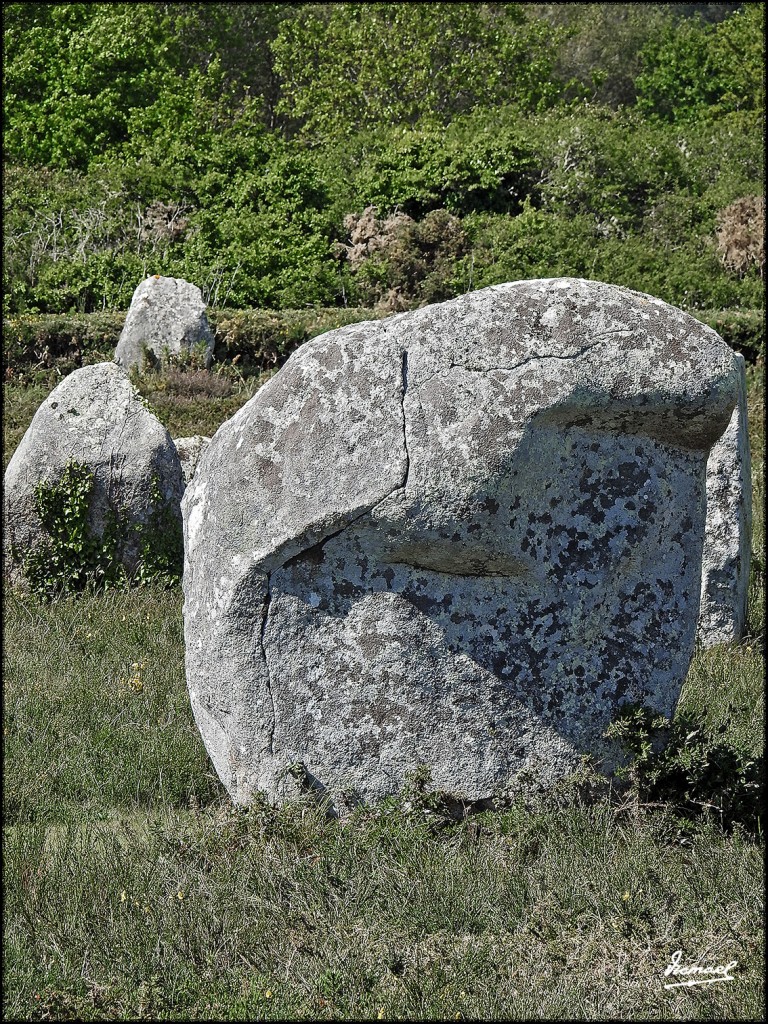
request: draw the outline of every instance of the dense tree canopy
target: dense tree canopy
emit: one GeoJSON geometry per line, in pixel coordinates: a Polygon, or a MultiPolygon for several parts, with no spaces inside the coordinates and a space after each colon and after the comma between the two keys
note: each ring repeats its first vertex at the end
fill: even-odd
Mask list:
{"type": "Polygon", "coordinates": [[[723,210],[763,191],[764,5],[760,4],[218,3],[17,4],[4,6],[5,227],[4,310],[56,311],[125,308],[140,277],[152,271],[183,276],[199,284],[212,305],[279,308],[368,302],[399,309],[510,278],[575,274],[624,283],[688,307],[756,306],[762,299],[761,260],[722,259],[723,210]]]}

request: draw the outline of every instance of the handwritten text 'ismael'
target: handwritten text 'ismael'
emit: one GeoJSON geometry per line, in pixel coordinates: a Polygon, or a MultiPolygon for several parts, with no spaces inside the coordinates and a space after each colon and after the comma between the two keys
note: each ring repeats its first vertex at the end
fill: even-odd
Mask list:
{"type": "Polygon", "coordinates": [[[679,977],[687,977],[688,980],[677,981],[673,983],[665,984],[665,989],[669,989],[682,986],[691,987],[696,985],[735,980],[730,973],[737,965],[737,961],[732,961],[726,965],[703,967],[699,965],[681,966],[683,952],[679,950],[672,954],[671,961],[665,971],[665,978],[671,975],[679,977]]]}

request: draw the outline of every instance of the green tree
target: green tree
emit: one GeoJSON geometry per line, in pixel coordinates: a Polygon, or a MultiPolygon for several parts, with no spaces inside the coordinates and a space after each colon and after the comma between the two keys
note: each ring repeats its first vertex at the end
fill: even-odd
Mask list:
{"type": "Polygon", "coordinates": [[[6,158],[31,165],[86,168],[91,159],[127,139],[130,110],[149,104],[179,72],[171,35],[161,7],[150,3],[129,4],[12,4],[4,11],[5,83],[4,103],[6,158]]]}
{"type": "Polygon", "coordinates": [[[633,104],[636,97],[635,78],[641,69],[641,52],[671,21],[668,5],[652,3],[559,3],[525,5],[531,14],[560,30],[560,38],[554,58],[554,72],[567,84],[566,97],[574,99],[581,97],[616,108],[633,104]]]}
{"type": "Polygon", "coordinates": [[[555,100],[560,89],[551,76],[550,44],[553,33],[545,24],[528,22],[518,4],[435,3],[303,4],[292,18],[284,20],[273,43],[276,69],[282,79],[282,95],[277,109],[306,140],[324,142],[378,126],[442,123],[479,105],[515,102],[528,111],[546,106],[555,100]]]}
{"type": "Polygon", "coordinates": [[[670,121],[680,122],[716,117],[735,111],[764,109],[765,46],[764,41],[765,15],[764,3],[746,4],[718,24],[707,24],[695,18],[672,25],[657,39],[648,44],[641,54],[643,68],[636,81],[638,96],[637,106],[642,113],[670,121]]]}
{"type": "Polygon", "coordinates": [[[178,49],[181,66],[190,69],[196,69],[205,74],[214,61],[218,61],[223,92],[239,100],[248,97],[257,102],[261,121],[271,129],[277,126],[276,109],[280,94],[280,80],[275,70],[271,42],[283,21],[294,16],[296,5],[281,3],[198,3],[165,3],[164,8],[178,49]]]}

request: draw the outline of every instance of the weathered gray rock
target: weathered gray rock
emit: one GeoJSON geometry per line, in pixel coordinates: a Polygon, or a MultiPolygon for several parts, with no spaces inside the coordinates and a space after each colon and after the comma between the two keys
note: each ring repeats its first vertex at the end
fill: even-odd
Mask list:
{"type": "Polygon", "coordinates": [[[204,351],[205,366],[209,365],[213,356],[214,340],[206,314],[206,308],[199,287],[183,280],[153,274],[145,280],[135,290],[122,332],[115,351],[115,361],[124,368],[141,367],[147,352],[153,360],[158,360],[166,353],[171,356],[177,356],[201,346],[204,351]]]}
{"type": "Polygon", "coordinates": [[[712,447],[707,466],[707,509],[702,578],[701,601],[697,638],[698,644],[706,649],[717,644],[741,640],[745,628],[751,551],[752,506],[751,497],[751,469],[747,417],[745,364],[742,355],[733,353],[739,381],[738,401],[725,432],[712,447]]]}
{"type": "Polygon", "coordinates": [[[507,283],[413,312],[335,330],[306,344],[214,437],[184,497],[186,671],[193,711],[214,765],[235,801],[246,804],[257,790],[278,802],[303,789],[325,795],[334,809],[398,792],[417,765],[429,766],[434,788],[470,803],[511,792],[523,776],[549,786],[576,767],[585,752],[615,768],[618,753],[601,735],[621,704],[634,701],[671,715],[694,649],[701,586],[708,451],[726,428],[737,399],[738,377],[731,352],[714,331],[657,298],[578,278],[507,283]]]}
{"type": "Polygon", "coordinates": [[[4,483],[3,518],[4,571],[12,581],[23,586],[22,566],[26,554],[45,541],[46,535],[36,509],[35,488],[39,483],[58,484],[69,459],[88,467],[94,475],[89,512],[89,528],[98,538],[103,536],[105,524],[114,513],[119,515],[126,531],[120,559],[129,573],[133,573],[139,563],[141,542],[135,527],[151,525],[157,515],[181,519],[180,502],[183,491],[181,465],[170,435],[153,413],[147,409],[124,371],[111,362],[82,367],[66,377],[41,404],[6,470],[4,483]]]}
{"type": "Polygon", "coordinates": [[[189,437],[174,439],[174,443],[180,459],[185,488],[194,475],[201,456],[210,442],[210,438],[202,435],[194,435],[189,437]]]}

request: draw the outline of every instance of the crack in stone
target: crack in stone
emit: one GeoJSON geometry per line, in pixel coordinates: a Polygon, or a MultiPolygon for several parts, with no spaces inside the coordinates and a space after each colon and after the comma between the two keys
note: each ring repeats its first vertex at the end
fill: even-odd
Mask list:
{"type": "Polygon", "coordinates": [[[526,567],[517,572],[487,569],[455,568],[437,568],[434,564],[416,559],[410,560],[395,557],[383,558],[387,564],[404,566],[410,569],[422,570],[438,574],[457,578],[480,579],[503,579],[519,581],[523,577],[530,574],[526,567]]]}
{"type": "MultiPolygon", "coordinates": [[[[531,362],[550,359],[563,361],[567,361],[579,358],[592,349],[598,347],[600,341],[595,341],[572,354],[564,356],[534,353],[519,362],[509,366],[494,366],[474,367],[459,363],[452,362],[449,366],[440,368],[416,385],[416,388],[420,388],[433,379],[441,374],[457,368],[471,373],[483,373],[497,371],[504,371],[511,372],[531,362]]],[[[597,336],[600,340],[607,334],[629,332],[622,330],[620,331],[607,332],[597,336]]]]}
{"type": "Polygon", "coordinates": [[[405,467],[402,482],[393,487],[386,495],[372,505],[365,508],[349,520],[341,527],[314,544],[292,556],[266,574],[267,586],[266,602],[260,628],[260,643],[266,670],[266,685],[272,707],[272,723],[269,735],[269,753],[274,754],[274,736],[276,725],[276,707],[274,694],[272,689],[268,658],[265,643],[265,635],[271,600],[271,576],[273,572],[290,567],[301,559],[322,556],[322,550],[327,543],[344,532],[357,521],[367,515],[396,492],[405,489],[408,480],[410,461],[407,443],[407,425],[405,411],[405,398],[408,386],[408,353],[402,352],[402,388],[401,407],[403,419],[403,436],[405,459],[405,467]]]}
{"type": "Polygon", "coordinates": [[[313,560],[313,558],[319,562],[322,558],[318,558],[326,544],[344,532],[358,520],[369,513],[376,505],[365,508],[341,527],[310,546],[301,550],[276,567],[273,572],[292,567],[303,560],[313,560]]]}
{"type": "Polygon", "coordinates": [[[260,644],[266,671],[266,686],[272,706],[272,720],[269,732],[269,753],[274,754],[274,736],[276,725],[276,708],[274,694],[272,688],[268,657],[265,642],[265,635],[271,600],[271,574],[267,573],[266,578],[267,585],[266,600],[260,627],[260,644]]]}
{"type": "Polygon", "coordinates": [[[407,443],[407,427],[405,411],[405,397],[408,387],[408,352],[402,352],[402,390],[401,407],[403,419],[403,436],[405,463],[403,479],[377,501],[370,505],[366,506],[350,518],[339,528],[292,555],[283,561],[273,565],[270,574],[285,568],[289,568],[300,560],[321,553],[324,545],[345,531],[356,522],[375,510],[397,492],[405,489],[408,480],[410,465],[410,461],[407,443]]]}

